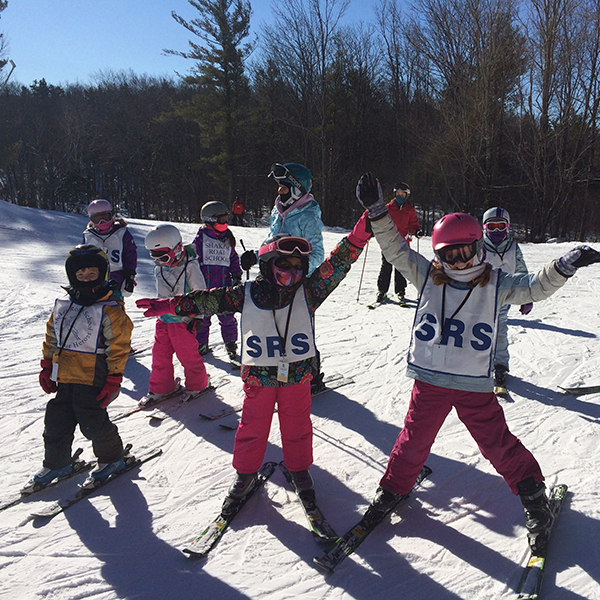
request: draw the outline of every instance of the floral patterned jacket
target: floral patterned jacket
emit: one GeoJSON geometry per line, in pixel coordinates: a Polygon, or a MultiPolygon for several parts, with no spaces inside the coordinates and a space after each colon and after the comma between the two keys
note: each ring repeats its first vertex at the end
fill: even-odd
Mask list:
{"type": "MultiPolygon", "coordinates": [[[[303,283],[309,309],[313,313],[346,276],[351,266],[360,256],[362,249],[353,245],[347,238],[343,238],[337,245],[328,257],[303,283]]],[[[244,298],[244,284],[231,287],[224,287],[192,292],[184,296],[177,297],[176,314],[183,316],[203,315],[207,316],[241,312],[243,308],[244,298]]],[[[312,379],[316,368],[314,359],[307,359],[291,363],[287,382],[277,382],[277,367],[266,367],[242,365],[241,374],[243,380],[249,384],[267,387],[276,387],[301,383],[312,379]]],[[[251,284],[251,294],[254,302],[261,308],[281,308],[290,303],[295,293],[295,289],[283,289],[275,286],[260,274],[251,284]]]]}

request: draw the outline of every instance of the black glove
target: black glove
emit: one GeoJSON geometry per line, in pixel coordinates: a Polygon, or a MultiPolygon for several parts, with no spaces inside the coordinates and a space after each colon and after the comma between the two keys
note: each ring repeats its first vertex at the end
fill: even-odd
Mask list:
{"type": "Polygon", "coordinates": [[[132,270],[128,269],[124,269],[124,274],[123,291],[128,293],[128,295],[132,294],[134,290],[136,284],[135,279],[136,272],[132,270]]]}
{"type": "Polygon", "coordinates": [[[387,207],[383,199],[383,193],[379,182],[370,171],[359,179],[356,190],[356,195],[359,202],[364,208],[368,210],[368,215],[370,219],[375,219],[387,213],[387,207]]]}
{"type": "Polygon", "coordinates": [[[582,245],[573,249],[556,261],[555,267],[559,273],[565,277],[569,277],[573,276],[578,268],[590,265],[594,263],[600,262],[600,253],[587,245],[582,245]]]}
{"type": "Polygon", "coordinates": [[[257,257],[255,251],[246,251],[241,254],[240,261],[241,266],[244,271],[248,271],[253,266],[257,263],[257,257]]]}
{"type": "Polygon", "coordinates": [[[419,238],[423,237],[424,233],[421,229],[420,229],[416,231],[415,236],[415,237],[419,238]]]}
{"type": "Polygon", "coordinates": [[[242,279],[242,277],[241,273],[231,274],[232,282],[232,286],[235,286],[240,284],[242,279]]]}

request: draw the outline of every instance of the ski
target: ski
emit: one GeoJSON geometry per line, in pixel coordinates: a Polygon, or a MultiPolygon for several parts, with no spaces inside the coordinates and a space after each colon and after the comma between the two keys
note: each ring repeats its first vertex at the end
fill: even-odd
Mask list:
{"type": "Polygon", "coordinates": [[[59,483],[71,478],[76,475],[92,468],[95,463],[82,460],[78,458],[83,451],[80,447],[72,456],[72,462],[73,470],[68,474],[43,485],[36,483],[28,484],[10,498],[0,503],[0,512],[15,505],[34,494],[43,490],[53,487],[59,483]]]}
{"type": "Polygon", "coordinates": [[[558,386],[565,394],[569,394],[575,396],[592,394],[596,393],[600,393],[600,385],[595,386],[586,386],[564,387],[558,386]]]}
{"type": "Polygon", "coordinates": [[[120,476],[138,466],[156,457],[160,456],[163,452],[161,448],[156,448],[136,456],[129,454],[132,444],[128,444],[124,450],[125,467],[119,471],[111,475],[106,480],[95,482],[87,487],[86,483],[92,478],[88,478],[75,494],[67,498],[62,499],[52,504],[48,507],[30,514],[30,518],[44,518],[49,519],[59,514],[71,506],[77,503],[120,476]]]}
{"type": "MultiPolygon", "coordinates": [[[[337,540],[331,548],[313,559],[318,566],[329,573],[333,573],[334,569],[346,558],[355,551],[366,538],[385,517],[391,512],[396,509],[401,502],[409,497],[410,493],[400,497],[398,501],[394,507],[385,513],[381,513],[375,516],[370,514],[368,509],[358,523],[345,534],[337,540]]],[[[412,491],[426,478],[432,473],[430,467],[424,466],[421,471],[412,489],[412,491]]]]}
{"type": "Polygon", "coordinates": [[[309,525],[314,540],[318,543],[330,544],[340,538],[329,522],[328,522],[316,503],[314,494],[314,490],[310,490],[311,494],[302,494],[295,486],[291,475],[283,461],[279,463],[279,467],[290,485],[297,495],[301,503],[309,525]]]}
{"type": "Polygon", "coordinates": [[[412,308],[416,306],[416,301],[406,299],[406,298],[396,300],[387,296],[386,295],[382,301],[375,301],[374,303],[366,305],[368,309],[373,310],[385,304],[395,304],[403,308],[412,308]]]}
{"type": "Polygon", "coordinates": [[[158,400],[151,400],[146,396],[141,399],[135,407],[126,410],[111,417],[111,421],[114,422],[130,416],[138,412],[146,410],[171,399],[179,396],[183,394],[185,390],[181,383],[180,378],[175,378],[175,389],[170,393],[160,397],[158,400]]]}
{"type": "Polygon", "coordinates": [[[547,533],[547,538],[543,547],[541,550],[531,550],[516,591],[516,599],[521,600],[535,600],[539,598],[545,567],[547,547],[550,535],[565,500],[568,489],[566,485],[557,485],[552,488],[550,492],[549,499],[550,508],[554,517],[547,533]]]}
{"type": "Polygon", "coordinates": [[[258,472],[258,476],[254,485],[245,496],[232,506],[229,514],[225,515],[221,513],[186,547],[182,551],[190,558],[200,558],[206,556],[222,536],[226,529],[249,499],[271,476],[278,464],[274,462],[265,462],[258,472]]]}
{"type": "Polygon", "coordinates": [[[200,417],[206,420],[216,420],[240,411],[243,407],[243,402],[238,404],[215,412],[211,412],[207,411],[199,413],[200,417]]]}

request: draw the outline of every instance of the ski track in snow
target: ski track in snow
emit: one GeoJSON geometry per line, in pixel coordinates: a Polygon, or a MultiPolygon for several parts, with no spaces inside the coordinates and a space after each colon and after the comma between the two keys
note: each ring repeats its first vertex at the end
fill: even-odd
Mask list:
{"type": "MultiPolygon", "coordinates": [[[[74,492],[84,473],[0,513],[0,600],[91,600],[189,598],[350,600],[512,598],[526,550],[522,505],[483,457],[454,412],[450,414],[431,451],[432,476],[331,575],[323,575],[311,561],[323,549],[312,541],[300,503],[279,469],[252,498],[205,561],[188,561],[180,551],[219,511],[234,472],[230,464],[235,434],[199,417],[200,409],[239,403],[244,398],[239,374],[230,371],[217,320],[213,318],[206,366],[214,381],[230,379],[214,393],[187,404],[165,403],[159,408],[165,419],[157,424],[143,411],[117,422],[121,436],[139,451],[161,445],[164,455],[130,472],[47,523],[27,520],[29,511],[74,492]]],[[[576,397],[561,393],[557,386],[599,384],[600,265],[580,270],[553,298],[536,304],[528,317],[512,306],[509,316],[511,367],[508,381],[511,399],[501,402],[511,429],[539,459],[549,484],[567,482],[570,492],[554,533],[543,591],[547,600],[600,599],[600,491],[597,452],[600,435],[600,394],[576,397]]],[[[414,311],[387,304],[370,311],[365,306],[374,299],[381,254],[375,240],[368,248],[360,298],[356,298],[365,254],[316,313],[317,341],[325,374],[343,373],[355,382],[313,399],[314,450],[313,474],[320,507],[340,535],[356,522],[372,498],[405,415],[413,382],[404,375],[414,311]]],[[[0,276],[3,293],[0,297],[0,460],[0,499],[12,494],[41,466],[44,406],[48,398],[37,382],[46,320],[66,281],[63,262],[69,249],[80,241],[85,217],[19,207],[0,201],[0,236],[8,259],[0,276]]],[[[141,346],[153,340],[154,319],[145,319],[133,303],[136,298],[154,295],[152,264],[143,245],[144,236],[156,223],[132,219],[130,223],[139,251],[138,287],[125,306],[135,325],[133,346],[141,346]]],[[[129,358],[120,397],[108,409],[114,415],[135,405],[147,390],[151,351],[129,358]]],[[[521,245],[531,272],[576,245],[566,244],[521,245]]],[[[248,249],[257,249],[267,230],[231,227],[248,249]]],[[[280,434],[275,414],[265,460],[282,461],[280,434]]],[[[84,458],[93,459],[89,442],[77,430],[73,448],[82,447],[84,458]]],[[[339,230],[324,232],[326,252],[345,234],[339,230]]],[[[193,240],[198,224],[178,224],[186,243],[193,240]]],[[[431,258],[429,239],[420,239],[420,251],[431,258]]],[[[416,290],[409,284],[406,296],[416,299],[416,290]]]]}

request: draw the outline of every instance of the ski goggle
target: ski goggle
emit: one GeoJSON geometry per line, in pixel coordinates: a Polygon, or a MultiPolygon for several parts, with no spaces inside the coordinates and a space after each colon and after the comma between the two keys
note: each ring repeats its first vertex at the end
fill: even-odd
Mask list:
{"type": "Polygon", "coordinates": [[[171,264],[177,260],[181,254],[182,248],[182,244],[178,243],[173,249],[165,248],[154,249],[149,251],[151,256],[157,263],[161,263],[166,265],[171,264]]]}
{"type": "Polygon", "coordinates": [[[91,215],[90,219],[94,224],[98,224],[108,222],[112,220],[113,216],[112,212],[107,211],[107,212],[96,213],[91,215]]]}
{"type": "Polygon", "coordinates": [[[454,265],[460,262],[467,263],[477,255],[477,242],[465,245],[455,245],[447,246],[436,251],[437,256],[439,257],[441,261],[447,263],[445,264],[454,265]]]}
{"type": "Polygon", "coordinates": [[[304,190],[304,188],[300,182],[295,178],[285,166],[278,163],[274,163],[271,167],[269,177],[273,177],[279,184],[279,180],[288,180],[292,185],[301,190],[304,190]]]}
{"type": "Polygon", "coordinates": [[[484,224],[484,229],[488,230],[489,231],[503,231],[508,228],[508,227],[507,223],[503,221],[498,221],[500,222],[489,222],[484,224]]]}
{"type": "Polygon", "coordinates": [[[263,255],[267,253],[274,252],[283,255],[291,255],[295,253],[304,256],[308,256],[312,250],[312,246],[310,242],[304,238],[291,236],[287,236],[275,240],[262,246],[259,251],[259,255],[263,255]]]}

